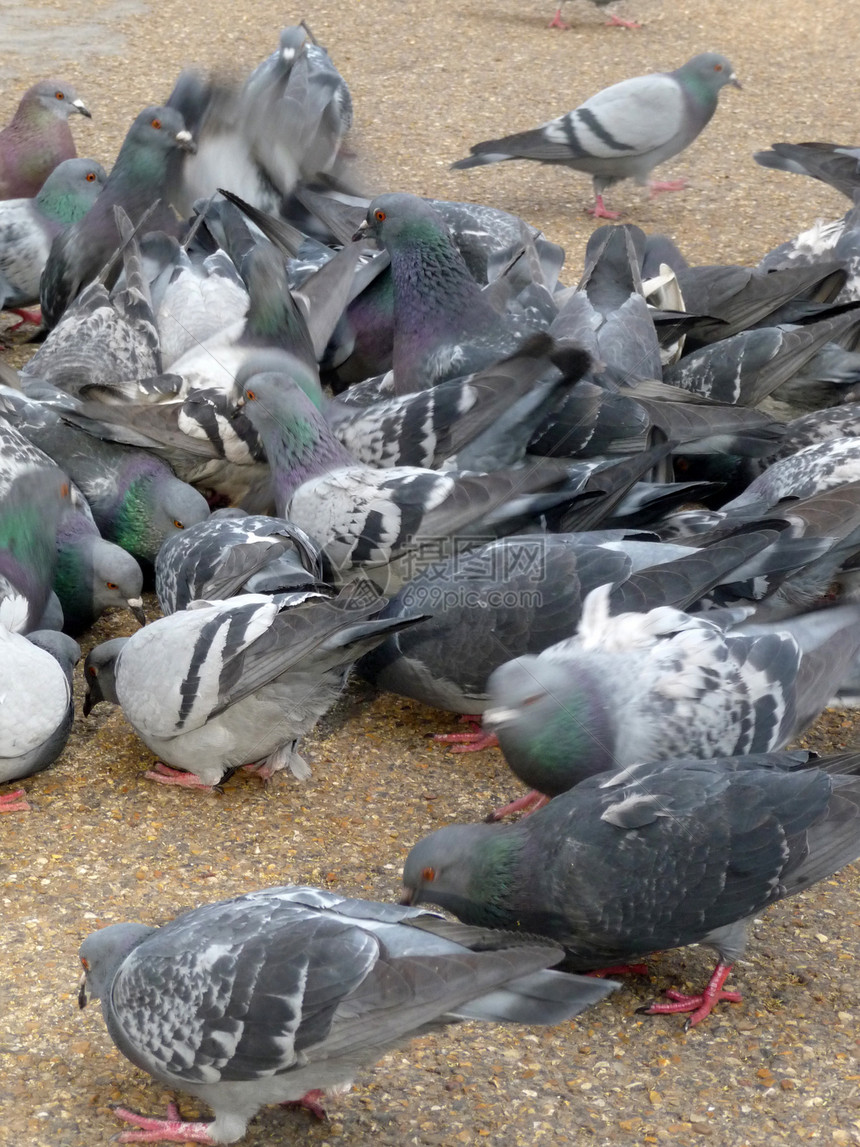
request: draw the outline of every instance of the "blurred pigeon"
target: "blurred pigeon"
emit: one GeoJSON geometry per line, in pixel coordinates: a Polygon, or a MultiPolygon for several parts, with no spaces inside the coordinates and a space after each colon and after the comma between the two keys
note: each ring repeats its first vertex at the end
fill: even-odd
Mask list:
{"type": "Polygon", "coordinates": [[[702,1022],[719,1000],[740,1001],[740,994],[722,989],[734,962],[744,954],[752,919],[770,904],[810,887],[860,856],[860,781],[855,774],[860,766],[857,753],[805,765],[806,752],[632,765],[618,772],[588,778],[532,816],[510,825],[451,825],[420,841],[408,855],[404,871],[405,902],[437,904],[470,924],[514,929],[550,937],[566,948],[570,968],[587,969],[625,965],[652,952],[701,942],[716,949],[720,960],[703,993],[689,997],[671,990],[669,1001],[642,1009],[649,1012],[690,1012],[688,1026],[702,1022]]]}
{"type": "MultiPolygon", "coordinates": [[[[42,277],[41,296],[43,315],[49,328],[55,326],[63,311],[84,286],[99,275],[121,242],[113,207],[121,206],[135,227],[149,211],[148,225],[151,230],[176,230],[176,218],[166,201],[174,174],[177,153],[193,151],[195,146],[179,113],[168,107],[148,107],[137,116],[125,137],[104,189],[93,210],[55,240],[42,277]]],[[[118,268],[105,284],[110,289],[118,273],[118,268]]]]}
{"type": "MultiPolygon", "coordinates": [[[[628,29],[638,29],[643,26],[635,21],[622,18],[613,13],[606,22],[606,26],[622,27],[628,29]]],[[[562,7],[568,0],[560,0],[557,11],[547,27],[567,30],[570,26],[561,20],[562,7]]],[[[590,0],[596,7],[601,9],[611,4],[616,0],[590,0]]]]}
{"type": "Polygon", "coordinates": [[[376,239],[390,256],[393,284],[394,328],[393,357],[394,393],[403,394],[422,389],[443,380],[473,372],[513,352],[536,326],[511,313],[504,314],[492,307],[468,269],[441,215],[420,197],[401,193],[391,193],[375,197],[367,211],[365,235],[376,239]]]}
{"type": "MultiPolygon", "coordinates": [[[[687,148],[703,130],[716,111],[720,89],[729,84],[740,87],[730,62],[722,55],[707,53],[698,55],[673,72],[652,74],[625,80],[599,92],[573,111],[528,131],[474,145],[471,156],[452,165],[453,169],[461,169],[513,159],[527,159],[568,166],[592,175],[596,203],[590,212],[596,217],[615,219],[618,215],[605,209],[602,192],[617,182],[631,177],[645,184],[654,168],[687,148]]],[[[683,188],[683,181],[668,183],[649,182],[651,193],[683,188]]]]}
{"type": "Polygon", "coordinates": [[[825,142],[804,142],[796,144],[781,142],[772,144],[770,150],[764,150],[754,153],[753,157],[757,163],[764,167],[809,176],[831,186],[853,201],[855,193],[860,187],[860,152],[857,148],[825,142]]]}
{"type": "Polygon", "coordinates": [[[68,124],[68,116],[77,113],[91,119],[91,114],[79,98],[71,85],[62,81],[47,79],[37,83],[25,92],[11,121],[0,133],[0,200],[34,197],[55,167],[65,160],[75,158],[77,153],[68,124]]]}
{"type": "MultiPolygon", "coordinates": [[[[0,623],[0,694],[4,700],[0,712],[0,783],[23,778],[47,769],[57,758],[65,746],[73,722],[72,671],[81,654],[78,644],[66,635],[52,631],[36,630],[26,637],[12,632],[0,623]]],[[[21,790],[0,795],[0,813],[29,809],[21,790]]]]}
{"type": "Polygon", "coordinates": [[[160,549],[155,563],[156,591],[165,616],[186,608],[192,601],[222,599],[241,593],[271,593],[309,591],[331,593],[319,577],[319,550],[304,532],[286,520],[262,515],[248,515],[233,510],[221,511],[168,539],[160,549]]]}
{"type": "Polygon", "coordinates": [[[185,1123],[172,1103],[166,1120],[151,1119],[120,1108],[114,1114],[144,1131],[143,1139],[218,1144],[238,1141],[261,1106],[302,1100],[308,1107],[321,1091],[347,1091],[359,1069],[412,1036],[463,1020],[551,1024],[567,1021],[617,988],[615,983],[546,970],[563,957],[563,950],[554,943],[485,929],[470,929],[431,913],[342,896],[310,887],[272,888],[195,909],[160,928],[131,923],[110,926],[86,937],[79,952],[85,972],[78,1004],[99,997],[108,1030],[121,1052],[161,1082],[205,1101],[215,1113],[214,1122],[185,1123]]]}
{"type": "Polygon", "coordinates": [[[107,178],[101,166],[93,160],[76,158],[64,161],[55,168],[35,197],[0,201],[0,310],[10,310],[20,315],[22,321],[41,322],[41,317],[21,309],[39,301],[39,280],[55,236],[85,215],[100,192],[107,178]]]}
{"type": "Polygon", "coordinates": [[[827,704],[860,649],[860,606],[842,606],[763,626],[725,628],[705,615],[695,616],[664,606],[642,613],[610,614],[610,585],[592,591],[585,600],[576,637],[559,642],[536,657],[521,657],[498,668],[488,682],[490,704],[484,713],[484,728],[495,733],[511,769],[531,788],[552,797],[594,773],[614,770],[637,762],[692,756],[704,758],[764,752],[782,748],[811,724],[827,704]]]}
{"type": "Polygon", "coordinates": [[[273,598],[258,594],[240,595],[221,602],[193,602],[189,608],[155,621],[128,638],[113,639],[93,648],[85,661],[86,714],[101,700],[120,704],[131,726],[168,767],[146,775],[162,782],[209,789],[241,766],[252,765],[265,778],[287,767],[302,780],[311,772],[296,750],[299,740],[334,703],[354,660],[398,628],[414,624],[417,619],[375,620],[382,600],[367,594],[366,587],[355,586],[331,600],[301,593],[273,598]]]}

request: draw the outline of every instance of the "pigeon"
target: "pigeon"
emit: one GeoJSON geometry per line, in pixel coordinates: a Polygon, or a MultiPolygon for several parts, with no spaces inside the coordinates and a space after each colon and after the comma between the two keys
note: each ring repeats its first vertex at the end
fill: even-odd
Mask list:
{"type": "MultiPolygon", "coordinates": [[[[452,164],[454,170],[514,159],[529,159],[545,163],[565,165],[592,175],[596,205],[589,212],[598,218],[618,218],[604,206],[603,191],[628,177],[645,184],[654,168],[687,148],[707,125],[716,110],[720,90],[726,85],[741,86],[728,59],[712,52],[697,55],[675,71],[632,78],[600,91],[579,107],[532,130],[474,145],[471,156],[452,164]]],[[[682,188],[684,182],[650,183],[651,193],[682,188]]]]}
{"type": "Polygon", "coordinates": [[[493,307],[470,272],[443,218],[430,204],[416,196],[403,193],[389,193],[376,197],[368,207],[364,235],[375,239],[391,256],[394,335],[392,365],[395,394],[406,394],[444,380],[477,371],[513,352],[535,326],[514,314],[504,314],[493,307]]]}
{"type": "MultiPolygon", "coordinates": [[[[10,631],[0,623],[0,694],[4,700],[0,712],[0,783],[20,779],[47,769],[59,756],[65,745],[73,723],[72,670],[82,654],[77,643],[65,635],[54,631],[33,631],[27,637],[10,631]]],[[[0,795],[0,813],[25,810],[29,807],[21,789],[0,795]]]]}
{"type": "MultiPolygon", "coordinates": [[[[785,746],[820,715],[860,650],[860,606],[841,606],[768,625],[727,628],[706,614],[695,616],[664,606],[641,613],[610,614],[610,585],[593,590],[584,600],[577,636],[554,644],[537,657],[520,657],[501,666],[488,680],[490,702],[483,715],[484,729],[495,733],[511,770],[536,792],[555,797],[588,776],[634,763],[690,756],[706,758],[771,751],[785,746]]],[[[518,808],[536,802],[532,793],[518,808]]]]}
{"type": "MultiPolygon", "coordinates": [[[[121,206],[136,228],[148,211],[148,229],[174,231],[177,219],[165,200],[169,194],[177,155],[194,151],[195,144],[179,113],[171,108],[152,106],[139,113],[126,135],[104,189],[93,210],[55,240],[42,277],[41,298],[43,316],[48,327],[55,326],[64,310],[84,286],[100,274],[122,240],[113,211],[115,206],[121,206]]],[[[117,275],[116,271],[105,285],[110,289],[117,275]]]]}
{"type": "MultiPolygon", "coordinates": [[[[613,13],[606,22],[606,26],[622,27],[628,29],[638,29],[643,26],[635,21],[622,18],[613,13]]],[[[562,7],[567,0],[561,0],[555,14],[548,27],[566,31],[570,26],[562,21],[561,17],[562,7]]],[[[614,2],[614,0],[590,0],[595,7],[603,8],[614,2]]]]}
{"type": "Polygon", "coordinates": [[[689,1012],[688,1026],[701,1022],[721,999],[738,1002],[741,995],[723,989],[733,963],[744,953],[752,919],[767,906],[823,880],[860,856],[860,787],[858,754],[806,763],[807,753],[782,753],[707,760],[682,759],[653,764],[636,763],[620,771],[588,778],[535,814],[510,825],[450,825],[420,841],[408,855],[404,870],[404,903],[434,903],[472,925],[515,929],[549,937],[566,947],[567,966],[580,971],[622,965],[657,951],[701,942],[716,949],[720,960],[704,991],[691,997],[670,991],[669,1002],[646,1006],[648,1013],[689,1012]]]}
{"type": "Polygon", "coordinates": [[[136,923],[113,924],[86,937],[79,950],[83,969],[79,1005],[98,997],[109,1033],[122,1053],[171,1089],[203,1099],[216,1114],[213,1122],[184,1123],[172,1103],[166,1120],[151,1119],[120,1108],[114,1114],[144,1131],[149,1141],[221,1144],[239,1141],[257,1110],[269,1103],[310,1102],[315,1094],[348,1090],[358,1070],[412,1036],[464,1020],[548,1024],[567,1021],[610,994],[618,984],[549,970],[564,954],[554,942],[459,925],[433,913],[344,896],[311,887],[287,886],[267,889],[194,909],[159,928],[136,923]]]}
{"type": "Polygon", "coordinates": [[[754,153],[753,157],[757,163],[766,168],[806,175],[831,186],[853,201],[855,193],[860,187],[860,151],[855,147],[823,142],[805,142],[794,144],[785,142],[773,143],[770,149],[754,153]]]}
{"type": "Polygon", "coordinates": [[[35,197],[55,167],[65,160],[75,158],[77,154],[73,137],[68,125],[68,116],[78,113],[89,119],[92,115],[69,83],[48,78],[35,84],[25,92],[11,121],[0,133],[0,200],[35,197]]]}
{"type": "Polygon", "coordinates": [[[300,780],[310,776],[310,769],[297,752],[297,743],[336,700],[351,664],[391,632],[415,623],[419,618],[375,620],[383,601],[358,583],[331,600],[316,594],[279,595],[243,594],[224,601],[192,603],[190,607],[153,622],[129,638],[116,638],[95,647],[86,658],[84,674],[87,691],[84,714],[102,700],[122,705],[125,716],[149,748],[161,758],[159,770],[146,775],[161,782],[210,789],[239,767],[252,764],[264,779],[287,766],[300,780]]]}
{"type": "Polygon", "coordinates": [[[242,410],[262,439],[272,472],[276,512],[307,531],[322,547],[333,579],[344,583],[357,575],[366,576],[393,593],[405,580],[452,545],[464,546],[469,538],[483,540],[514,530],[550,505],[571,501],[584,479],[568,479],[568,466],[550,459],[521,469],[511,468],[488,474],[440,473],[409,465],[380,470],[358,464],[335,436],[324,417],[295,381],[302,376],[302,365],[296,360],[292,371],[262,373],[240,378],[242,410]]]}
{"type": "Polygon", "coordinates": [[[104,186],[107,177],[102,167],[92,159],[66,159],[54,169],[34,198],[23,198],[0,201],[0,310],[10,310],[20,315],[22,321],[41,322],[41,317],[21,309],[38,302],[40,277],[55,236],[84,216],[104,186]]]}
{"type": "Polygon", "coordinates": [[[320,579],[320,555],[315,543],[300,529],[286,520],[262,515],[246,515],[241,511],[220,511],[168,539],[160,549],[155,562],[156,590],[162,612],[167,615],[186,608],[192,601],[222,599],[241,593],[266,593],[314,591],[329,595],[331,591],[320,579]]]}

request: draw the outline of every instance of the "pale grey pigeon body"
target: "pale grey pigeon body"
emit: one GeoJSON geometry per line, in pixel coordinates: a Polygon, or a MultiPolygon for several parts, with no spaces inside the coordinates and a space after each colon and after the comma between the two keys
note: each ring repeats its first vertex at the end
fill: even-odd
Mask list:
{"type": "Polygon", "coordinates": [[[76,113],[91,119],[91,114],[69,83],[47,78],[35,84],[25,92],[11,121],[0,133],[0,200],[34,197],[55,167],[65,160],[77,157],[76,147],[68,124],[69,116],[76,113]]]}
{"type": "Polygon", "coordinates": [[[705,990],[696,996],[668,993],[671,1002],[651,1005],[649,1012],[690,1012],[689,1024],[701,1022],[720,999],[740,1001],[740,994],[722,990],[734,962],[744,953],[752,919],[767,906],[823,880],[860,855],[860,781],[855,774],[860,766],[857,754],[806,763],[806,752],[641,764],[587,779],[536,813],[511,825],[453,825],[440,829],[415,845],[404,869],[405,903],[435,903],[472,925],[517,929],[550,937],[566,947],[571,967],[584,970],[623,965],[652,952],[701,942],[716,949],[720,960],[705,990]]]}
{"type": "MultiPolygon", "coordinates": [[[[603,203],[603,191],[627,177],[645,184],[654,168],[687,148],[707,125],[716,110],[720,89],[728,84],[740,87],[730,62],[723,56],[711,52],[695,56],[675,71],[642,76],[620,82],[594,95],[579,107],[532,130],[474,145],[471,156],[452,165],[456,168],[465,168],[520,158],[567,166],[592,175],[595,198],[594,217],[617,218],[603,203]]],[[[652,184],[652,190],[678,189],[678,184],[652,184]]]]}
{"type": "Polygon", "coordinates": [[[261,1106],[300,1100],[311,1092],[348,1090],[357,1072],[412,1036],[462,1020],[551,1024],[566,1021],[612,992],[617,984],[546,970],[563,957],[562,949],[554,943],[459,925],[434,914],[381,903],[352,899],[314,888],[290,886],[268,889],[196,909],[157,929],[140,924],[117,924],[87,936],[79,951],[85,972],[78,1003],[99,997],[109,1034],[123,1054],[170,1088],[201,1098],[215,1113],[214,1122],[184,1123],[172,1104],[166,1120],[149,1119],[120,1108],[116,1116],[149,1132],[152,1139],[217,1144],[237,1142],[261,1106]]]}
{"type": "Polygon", "coordinates": [[[334,703],[354,660],[396,629],[417,619],[375,620],[382,602],[357,585],[330,601],[310,592],[272,597],[251,593],[216,602],[193,602],[189,608],[152,622],[129,639],[116,638],[93,649],[85,662],[86,712],[102,699],[121,704],[128,721],[168,768],[150,775],[158,781],[209,788],[243,765],[256,765],[264,778],[287,766],[302,780],[311,772],[296,750],[299,740],[334,703]]]}

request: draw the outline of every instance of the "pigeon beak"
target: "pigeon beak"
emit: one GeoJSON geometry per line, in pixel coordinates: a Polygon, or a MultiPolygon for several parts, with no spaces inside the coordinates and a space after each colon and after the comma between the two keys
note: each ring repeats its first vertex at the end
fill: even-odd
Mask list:
{"type": "Polygon", "coordinates": [[[146,622],[146,618],[143,606],[142,598],[127,599],[127,607],[141,626],[145,626],[146,622]]]}
{"type": "Polygon", "coordinates": [[[373,232],[368,230],[370,226],[367,220],[364,220],[359,226],[352,237],[352,242],[373,238],[373,232]]]}
{"type": "Polygon", "coordinates": [[[91,113],[81,99],[72,101],[71,106],[85,118],[92,118],[91,113]]]}
{"type": "Polygon", "coordinates": [[[177,133],[175,137],[175,141],[181,150],[191,154],[196,154],[197,147],[190,132],[186,130],[182,130],[177,133]]]}
{"type": "Polygon", "coordinates": [[[93,698],[92,694],[88,691],[85,696],[82,708],[84,718],[89,715],[96,702],[93,698]]]}
{"type": "Polygon", "coordinates": [[[742,85],[735,74],[733,72],[729,79],[729,83],[737,88],[742,90],[742,85]]]}
{"type": "Polygon", "coordinates": [[[490,731],[494,728],[517,719],[520,714],[520,710],[511,708],[497,707],[498,708],[488,709],[482,714],[481,723],[484,729],[490,731]]]}
{"type": "Polygon", "coordinates": [[[78,1004],[80,1010],[86,1007],[88,1001],[86,987],[87,989],[87,975],[85,971],[80,979],[78,995],[78,1004]]]}
{"type": "Polygon", "coordinates": [[[418,890],[403,887],[401,891],[401,895],[398,901],[399,904],[405,906],[413,906],[417,900],[418,890]]]}

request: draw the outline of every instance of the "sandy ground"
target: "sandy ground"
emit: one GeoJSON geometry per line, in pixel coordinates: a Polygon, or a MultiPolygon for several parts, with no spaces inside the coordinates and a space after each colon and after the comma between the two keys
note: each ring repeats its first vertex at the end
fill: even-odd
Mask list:
{"type": "MultiPolygon", "coordinates": [[[[473,142],[538,124],[621,78],[676,66],[698,51],[717,49],[731,57],[745,90],[724,92],[716,118],[698,142],[662,173],[690,177],[690,190],[650,201],[631,183],[615,189],[610,201],[633,223],[672,234],[692,261],[751,261],[820,217],[840,216],[848,202],[822,184],[758,169],[750,154],[775,140],[832,139],[860,144],[855,84],[860,4],[834,0],[628,0],[617,9],[646,23],[638,33],[609,28],[585,0],[567,5],[570,32],[547,31],[552,0],[319,2],[291,11],[268,1],[243,6],[167,0],[158,5],[38,0],[22,8],[1,0],[4,47],[0,61],[0,122],[6,122],[23,87],[49,73],[74,80],[93,112],[93,122],[74,124],[80,152],[110,163],[131,119],[142,106],[165,99],[180,68],[193,63],[243,73],[275,46],[280,26],[305,17],[350,82],[357,107],[356,148],[363,157],[368,189],[479,199],[521,214],[568,250],[567,282],[577,279],[588,232],[589,180],[569,172],[513,163],[459,174],[446,170],[473,142]]],[[[152,759],[116,712],[78,719],[67,752],[50,772],[25,783],[35,810],[0,821],[0,865],[4,918],[0,995],[0,1142],[15,1147],[93,1147],[114,1135],[113,1103],[159,1114],[169,1096],[115,1052],[95,1007],[77,1012],[78,943],[93,927],[124,918],[159,923],[196,904],[279,882],[313,882],[383,899],[397,894],[400,864],[412,842],[442,822],[476,819],[518,790],[497,751],[454,757],[429,739],[452,720],[392,697],[373,698],[359,684],[309,741],[314,777],[304,787],[284,778],[266,789],[248,776],[232,780],[221,797],[158,788],[141,776],[152,759]]],[[[685,1035],[680,1017],[638,1017],[635,1007],[672,983],[701,984],[710,956],[700,948],[654,958],[650,978],[630,984],[577,1023],[549,1031],[465,1026],[387,1055],[320,1124],[299,1113],[265,1110],[246,1136],[251,1147],[311,1144],[695,1144],[860,1143],[860,1110],[855,953],[860,921],[856,869],[848,871],[765,915],[735,979],[746,998],[685,1035]]],[[[830,712],[811,736],[817,748],[837,748],[856,740],[851,716],[830,712]]],[[[92,641],[124,630],[122,620],[99,626],[92,641]]]]}

